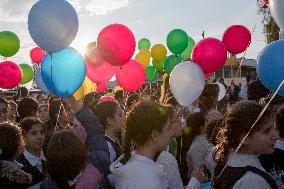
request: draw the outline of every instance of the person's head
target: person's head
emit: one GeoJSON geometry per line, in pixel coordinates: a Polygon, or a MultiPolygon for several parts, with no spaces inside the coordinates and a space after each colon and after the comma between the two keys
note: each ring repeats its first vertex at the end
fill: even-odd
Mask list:
{"type": "Polygon", "coordinates": [[[91,107],[92,106],[97,103],[101,96],[99,93],[95,92],[93,92],[86,94],[83,98],[83,106],[87,108],[91,107]]]}
{"type": "Polygon", "coordinates": [[[224,78],[220,78],[219,81],[219,82],[224,84],[224,78]]]}
{"type": "Polygon", "coordinates": [[[98,119],[105,129],[109,129],[113,130],[117,132],[121,131],[123,128],[123,124],[125,120],[125,117],[122,109],[119,104],[112,101],[106,101],[96,104],[96,105],[93,109],[94,114],[96,115],[98,119]]]}
{"type": "Polygon", "coordinates": [[[270,91],[265,87],[262,84],[259,80],[257,80],[252,82],[248,85],[247,92],[248,100],[250,100],[258,102],[261,100],[259,99],[266,97],[268,94],[269,96],[270,91]]]}
{"type": "Polygon", "coordinates": [[[158,104],[159,100],[158,96],[154,95],[150,95],[152,96],[149,96],[149,100],[153,102],[157,102],[158,104]]]}
{"type": "Polygon", "coordinates": [[[123,90],[117,90],[116,92],[115,90],[114,98],[121,104],[122,104],[124,103],[124,99],[123,90]]]}
{"type": "Polygon", "coordinates": [[[125,153],[124,160],[121,162],[126,163],[132,155],[130,153],[132,144],[135,144],[136,148],[145,147],[150,151],[154,153],[161,151],[168,145],[171,138],[171,131],[169,115],[167,108],[156,103],[152,102],[140,102],[133,106],[128,115],[125,123],[126,127],[126,140],[125,153]]]}
{"type": "Polygon", "coordinates": [[[46,104],[41,104],[40,106],[39,104],[38,113],[38,118],[43,122],[45,122],[49,120],[50,119],[48,109],[48,105],[46,104]]]}
{"type": "Polygon", "coordinates": [[[42,122],[38,119],[34,117],[24,118],[20,123],[19,126],[22,130],[22,132],[27,150],[30,151],[40,151],[44,143],[45,137],[45,128],[42,122]]]}
{"type": "Polygon", "coordinates": [[[230,150],[236,150],[245,136],[248,134],[248,136],[243,143],[240,148],[238,152],[244,154],[254,155],[263,154],[268,154],[273,153],[274,149],[274,145],[278,136],[277,132],[274,127],[273,123],[273,119],[270,110],[266,110],[262,116],[252,129],[251,128],[257,118],[261,112],[263,108],[260,104],[250,101],[242,101],[233,105],[226,115],[224,119],[224,125],[218,134],[218,144],[215,148],[214,152],[214,156],[217,163],[216,171],[215,175],[219,175],[222,169],[227,161],[230,150]]]}
{"type": "Polygon", "coordinates": [[[284,139],[284,105],[283,105],[279,107],[276,114],[275,121],[276,127],[278,128],[280,137],[283,139],[284,139]]]}
{"type": "Polygon", "coordinates": [[[172,96],[168,98],[167,98],[165,102],[166,105],[169,105],[175,108],[176,111],[179,107],[179,105],[176,99],[172,96]]]}
{"type": "Polygon", "coordinates": [[[36,100],[32,98],[28,97],[24,98],[19,102],[17,109],[18,114],[21,120],[22,119],[26,117],[36,116],[37,114],[38,108],[38,104],[36,100]]]}
{"type": "Polygon", "coordinates": [[[204,88],[202,93],[199,98],[199,107],[200,107],[202,111],[207,112],[211,109],[215,109],[216,105],[217,105],[219,92],[219,88],[217,84],[206,84],[204,88]]]}
{"type": "Polygon", "coordinates": [[[0,122],[1,122],[9,120],[9,104],[7,100],[3,98],[0,98],[0,122]]]}
{"type": "Polygon", "coordinates": [[[13,100],[9,100],[8,102],[9,106],[9,120],[14,121],[16,120],[17,113],[17,109],[18,105],[13,100]]]}
{"type": "Polygon", "coordinates": [[[132,94],[127,97],[126,104],[126,109],[125,107],[126,111],[130,110],[133,105],[139,102],[140,98],[140,95],[136,93],[134,93],[132,94]]]}
{"type": "Polygon", "coordinates": [[[23,146],[23,140],[21,130],[19,127],[11,123],[7,122],[4,122],[0,123],[0,148],[2,151],[1,155],[0,156],[0,160],[14,161],[14,160],[18,159],[18,158],[22,152],[23,146]]]}
{"type": "Polygon", "coordinates": [[[218,133],[221,128],[223,125],[223,120],[221,117],[220,119],[216,119],[211,121],[206,127],[206,136],[209,142],[215,146],[217,145],[218,141],[218,133]]]}
{"type": "Polygon", "coordinates": [[[27,97],[29,93],[28,89],[25,87],[20,87],[18,90],[18,97],[23,98],[27,97]]]}
{"type": "Polygon", "coordinates": [[[65,101],[61,101],[60,99],[56,99],[52,101],[49,107],[49,112],[50,120],[54,123],[58,122],[57,121],[57,118],[59,118],[58,121],[63,124],[67,124],[73,122],[73,121],[75,117],[75,113],[72,109],[65,101]]]}
{"type": "Polygon", "coordinates": [[[169,105],[164,106],[166,107],[169,114],[169,115],[171,126],[172,137],[177,137],[182,135],[182,124],[181,119],[178,115],[176,111],[173,106],[169,105]]]}
{"type": "Polygon", "coordinates": [[[86,150],[84,146],[72,131],[62,131],[55,134],[51,139],[48,146],[46,158],[46,162],[47,170],[48,174],[52,180],[57,186],[57,187],[62,189],[69,188],[68,181],[73,181],[74,179],[80,172],[83,168],[85,164],[86,158],[86,150]]]}
{"type": "Polygon", "coordinates": [[[184,130],[184,134],[190,136],[190,141],[187,141],[187,144],[191,144],[195,137],[201,134],[204,134],[206,130],[205,121],[206,121],[205,116],[206,115],[202,112],[197,112],[188,116],[186,122],[186,129],[184,130]]]}

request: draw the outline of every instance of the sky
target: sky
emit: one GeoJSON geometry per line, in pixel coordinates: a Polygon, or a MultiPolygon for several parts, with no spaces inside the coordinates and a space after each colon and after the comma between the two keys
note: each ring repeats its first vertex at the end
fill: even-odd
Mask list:
{"type": "MultiPolygon", "coordinates": [[[[76,48],[79,52],[83,53],[87,44],[93,41],[95,41],[100,31],[109,24],[118,23],[128,26],[133,33],[137,41],[144,37],[148,38],[152,44],[161,43],[166,45],[166,36],[172,30],[177,28],[185,30],[197,43],[202,37],[202,31],[205,31],[205,37],[213,37],[221,39],[224,31],[231,25],[245,25],[251,32],[256,24],[256,28],[252,36],[252,41],[245,58],[256,58],[258,54],[265,46],[265,40],[262,32],[263,28],[261,21],[261,16],[257,14],[257,9],[256,0],[200,0],[196,1],[192,0],[101,0],[68,0],[76,9],[79,19],[79,29],[76,37],[70,46],[76,48]]],[[[36,46],[29,34],[27,20],[29,12],[32,6],[38,0],[0,0],[0,31],[11,31],[17,34],[21,42],[21,47],[18,53],[12,57],[7,59],[19,63],[30,63],[29,51],[36,46]]]]}

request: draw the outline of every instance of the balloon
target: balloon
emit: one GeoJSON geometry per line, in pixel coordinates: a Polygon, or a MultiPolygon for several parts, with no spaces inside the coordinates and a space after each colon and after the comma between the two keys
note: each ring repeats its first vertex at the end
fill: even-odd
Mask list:
{"type": "Polygon", "coordinates": [[[144,68],[141,64],[134,60],[130,60],[129,63],[126,64],[120,68],[117,68],[116,73],[116,78],[117,82],[123,89],[124,90],[129,92],[133,92],[141,88],[142,84],[143,85],[146,78],[146,74],[144,68]]]}
{"type": "Polygon", "coordinates": [[[190,37],[188,37],[188,44],[187,46],[179,56],[180,58],[184,60],[190,58],[191,56],[192,51],[194,46],[195,46],[195,41],[190,37]]]}
{"type": "Polygon", "coordinates": [[[188,45],[188,36],[186,32],[180,29],[173,29],[167,36],[167,46],[170,51],[174,54],[179,54],[183,52],[184,50],[188,45]]]}
{"type": "MultiPolygon", "coordinates": [[[[284,53],[284,40],[279,40],[271,43],[266,46],[259,55],[257,67],[257,73],[260,80],[263,85],[271,91],[275,92],[280,84],[284,79],[284,63],[283,65],[284,56],[283,51],[284,53]]],[[[284,86],[282,86],[278,94],[282,96],[284,96],[284,86]]]]}
{"type": "Polygon", "coordinates": [[[159,62],[154,59],[152,59],[152,64],[157,71],[159,72],[163,71],[164,65],[164,61],[159,62]]]}
{"type": "Polygon", "coordinates": [[[44,93],[45,93],[49,94],[50,92],[47,88],[45,84],[42,79],[41,72],[41,68],[39,68],[36,72],[35,77],[34,79],[36,84],[38,88],[39,89],[44,93]]]}
{"type": "Polygon", "coordinates": [[[81,86],[73,95],[76,99],[76,100],[80,100],[86,95],[92,92],[95,92],[96,90],[96,83],[95,83],[92,81],[87,77],[85,77],[85,79],[82,85],[81,86]]]}
{"type": "Polygon", "coordinates": [[[12,32],[8,31],[4,31],[0,32],[0,55],[6,57],[10,57],[16,54],[18,51],[20,47],[20,41],[16,34],[12,32]]]}
{"type": "Polygon", "coordinates": [[[78,29],[78,18],[77,14],[75,10],[70,3],[64,0],[41,0],[34,4],[29,13],[28,18],[28,26],[29,32],[32,38],[37,45],[41,48],[49,53],[53,53],[58,52],[69,46],[74,39],[77,33],[78,29]]]}
{"type": "Polygon", "coordinates": [[[222,42],[217,39],[213,38],[205,38],[198,42],[195,46],[193,50],[192,57],[193,62],[197,64],[201,67],[205,74],[211,73],[216,71],[223,67],[227,59],[227,52],[222,42]]]}
{"type": "Polygon", "coordinates": [[[183,60],[175,55],[170,55],[165,61],[164,65],[164,69],[167,74],[171,74],[171,73],[175,66],[179,64],[179,63],[183,60]]]}
{"type": "Polygon", "coordinates": [[[181,106],[188,106],[190,105],[199,97],[203,90],[205,85],[205,80],[203,72],[201,68],[197,65],[191,62],[182,62],[174,68],[170,76],[170,81],[169,79],[170,88],[175,98],[181,106]]]}
{"type": "Polygon", "coordinates": [[[217,82],[215,83],[217,84],[219,88],[218,101],[220,101],[224,98],[226,93],[226,89],[224,85],[224,84],[217,82]]]}
{"type": "Polygon", "coordinates": [[[205,78],[207,78],[211,77],[214,72],[206,74],[204,74],[205,78]]]}
{"type": "Polygon", "coordinates": [[[145,68],[147,67],[150,62],[151,54],[149,50],[143,49],[141,50],[140,51],[135,57],[135,60],[142,64],[144,67],[145,68]]]}
{"type": "Polygon", "coordinates": [[[34,75],[33,69],[30,65],[26,64],[21,64],[19,65],[22,71],[22,77],[21,84],[25,84],[29,82],[33,79],[33,75],[34,75]]]}
{"type": "Polygon", "coordinates": [[[99,84],[97,87],[97,92],[102,93],[104,93],[107,89],[107,87],[105,83],[103,84],[99,84]]]}
{"type": "Polygon", "coordinates": [[[20,82],[22,78],[22,72],[20,68],[16,63],[10,61],[7,61],[0,63],[0,88],[7,89],[11,89],[17,87],[20,82]]]}
{"type": "Polygon", "coordinates": [[[46,52],[40,48],[38,47],[33,48],[30,52],[30,57],[33,63],[39,64],[41,63],[43,59],[46,54],[46,52]]]}
{"type": "Polygon", "coordinates": [[[151,49],[151,55],[155,60],[159,62],[164,60],[165,59],[167,54],[167,50],[165,46],[161,44],[158,44],[154,45],[151,49]]]}
{"type": "Polygon", "coordinates": [[[102,58],[102,63],[99,63],[99,66],[95,66],[91,63],[87,62],[86,65],[87,71],[87,75],[93,82],[100,83],[105,83],[109,81],[114,75],[116,71],[116,69],[115,67],[104,60],[102,58]]]}
{"type": "Polygon", "coordinates": [[[91,51],[91,49],[87,50],[87,52],[85,54],[85,58],[86,62],[87,62],[95,66],[96,67],[97,67],[103,64],[105,61],[101,55],[100,54],[97,48],[96,49],[92,49],[91,51]]]}
{"type": "Polygon", "coordinates": [[[102,96],[99,100],[99,102],[110,101],[117,103],[119,102],[113,97],[109,96],[102,96]]]}
{"type": "Polygon", "coordinates": [[[280,39],[283,39],[284,37],[284,2],[281,0],[270,0],[269,3],[271,14],[273,17],[278,26],[279,26],[280,30],[280,39]]]}
{"type": "Polygon", "coordinates": [[[80,100],[84,97],[84,90],[83,85],[72,95],[76,98],[75,99],[79,101],[80,100]]]}
{"type": "Polygon", "coordinates": [[[155,81],[157,78],[158,73],[153,66],[148,66],[146,69],[146,80],[149,81],[155,81]]]}
{"type": "Polygon", "coordinates": [[[250,44],[251,40],[251,34],[249,30],[244,26],[240,25],[234,25],[227,28],[227,29],[224,33],[222,40],[222,41],[226,48],[228,52],[229,52],[232,54],[237,54],[243,52],[247,49],[250,44]]]}
{"type": "Polygon", "coordinates": [[[138,48],[139,50],[144,49],[150,49],[151,45],[150,41],[148,39],[144,38],[143,38],[139,40],[138,44],[138,48]]]}
{"type": "Polygon", "coordinates": [[[86,69],[83,57],[74,49],[69,47],[59,52],[55,53],[51,55],[46,55],[42,62],[41,67],[42,78],[45,84],[49,91],[58,96],[63,97],[68,97],[74,94],[79,88],[82,84],[85,78],[86,74],[86,69]]]}
{"type": "Polygon", "coordinates": [[[269,0],[262,0],[262,8],[267,8],[269,5],[269,0]]]}
{"type": "Polygon", "coordinates": [[[111,64],[115,66],[121,66],[125,64],[130,60],[134,53],[136,44],[134,36],[130,29],[125,26],[121,24],[111,24],[103,29],[99,34],[97,41],[98,48],[100,52],[104,58],[106,60],[111,64]]]}

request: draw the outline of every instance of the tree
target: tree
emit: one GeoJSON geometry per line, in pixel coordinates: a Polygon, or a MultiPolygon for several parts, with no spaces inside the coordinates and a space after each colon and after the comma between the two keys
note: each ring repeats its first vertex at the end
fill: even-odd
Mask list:
{"type": "Polygon", "coordinates": [[[258,11],[258,15],[259,14],[263,16],[262,20],[263,26],[263,33],[265,34],[266,42],[269,43],[270,43],[279,39],[279,32],[280,30],[273,18],[269,9],[263,5],[263,0],[257,0],[258,11]]]}

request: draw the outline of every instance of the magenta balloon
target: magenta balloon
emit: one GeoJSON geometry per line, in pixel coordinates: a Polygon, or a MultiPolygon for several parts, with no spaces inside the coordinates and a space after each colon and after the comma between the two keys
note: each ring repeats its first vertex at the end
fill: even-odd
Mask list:
{"type": "Polygon", "coordinates": [[[96,89],[96,91],[100,93],[104,93],[106,91],[107,87],[105,83],[101,84],[99,84],[96,89]]]}
{"type": "Polygon", "coordinates": [[[136,44],[134,36],[130,29],[123,25],[119,24],[113,24],[106,27],[99,33],[97,41],[98,47],[99,50],[103,57],[111,64],[115,66],[121,66],[125,64],[130,60],[134,53],[136,44]]]}
{"type": "Polygon", "coordinates": [[[108,63],[104,60],[103,61],[99,66],[96,66],[91,63],[86,61],[87,74],[88,78],[90,78],[93,82],[98,83],[105,83],[109,81],[114,75],[116,71],[116,68],[112,65],[108,63]]]}
{"type": "Polygon", "coordinates": [[[217,39],[213,38],[207,38],[203,39],[197,43],[193,50],[192,57],[193,62],[197,64],[201,67],[205,74],[208,74],[216,71],[223,67],[226,61],[227,57],[227,52],[222,42],[217,39]]]}
{"type": "Polygon", "coordinates": [[[30,52],[30,56],[33,63],[39,64],[41,63],[43,59],[46,54],[46,52],[40,48],[38,47],[33,48],[30,52]]]}
{"type": "Polygon", "coordinates": [[[0,88],[6,89],[10,89],[15,88],[19,84],[22,79],[22,73],[21,68],[15,63],[10,61],[7,61],[0,63],[0,88]]]}
{"type": "Polygon", "coordinates": [[[134,60],[130,60],[129,62],[120,68],[117,68],[116,73],[116,80],[119,85],[123,88],[123,90],[130,92],[133,92],[141,88],[142,84],[143,85],[146,78],[146,73],[144,68],[143,65],[138,62],[134,60]]]}
{"type": "Polygon", "coordinates": [[[228,52],[229,52],[232,54],[237,54],[245,51],[250,44],[251,40],[251,34],[249,30],[244,26],[240,25],[234,25],[230,27],[224,32],[224,34],[222,40],[222,41],[226,48],[228,52]]]}

